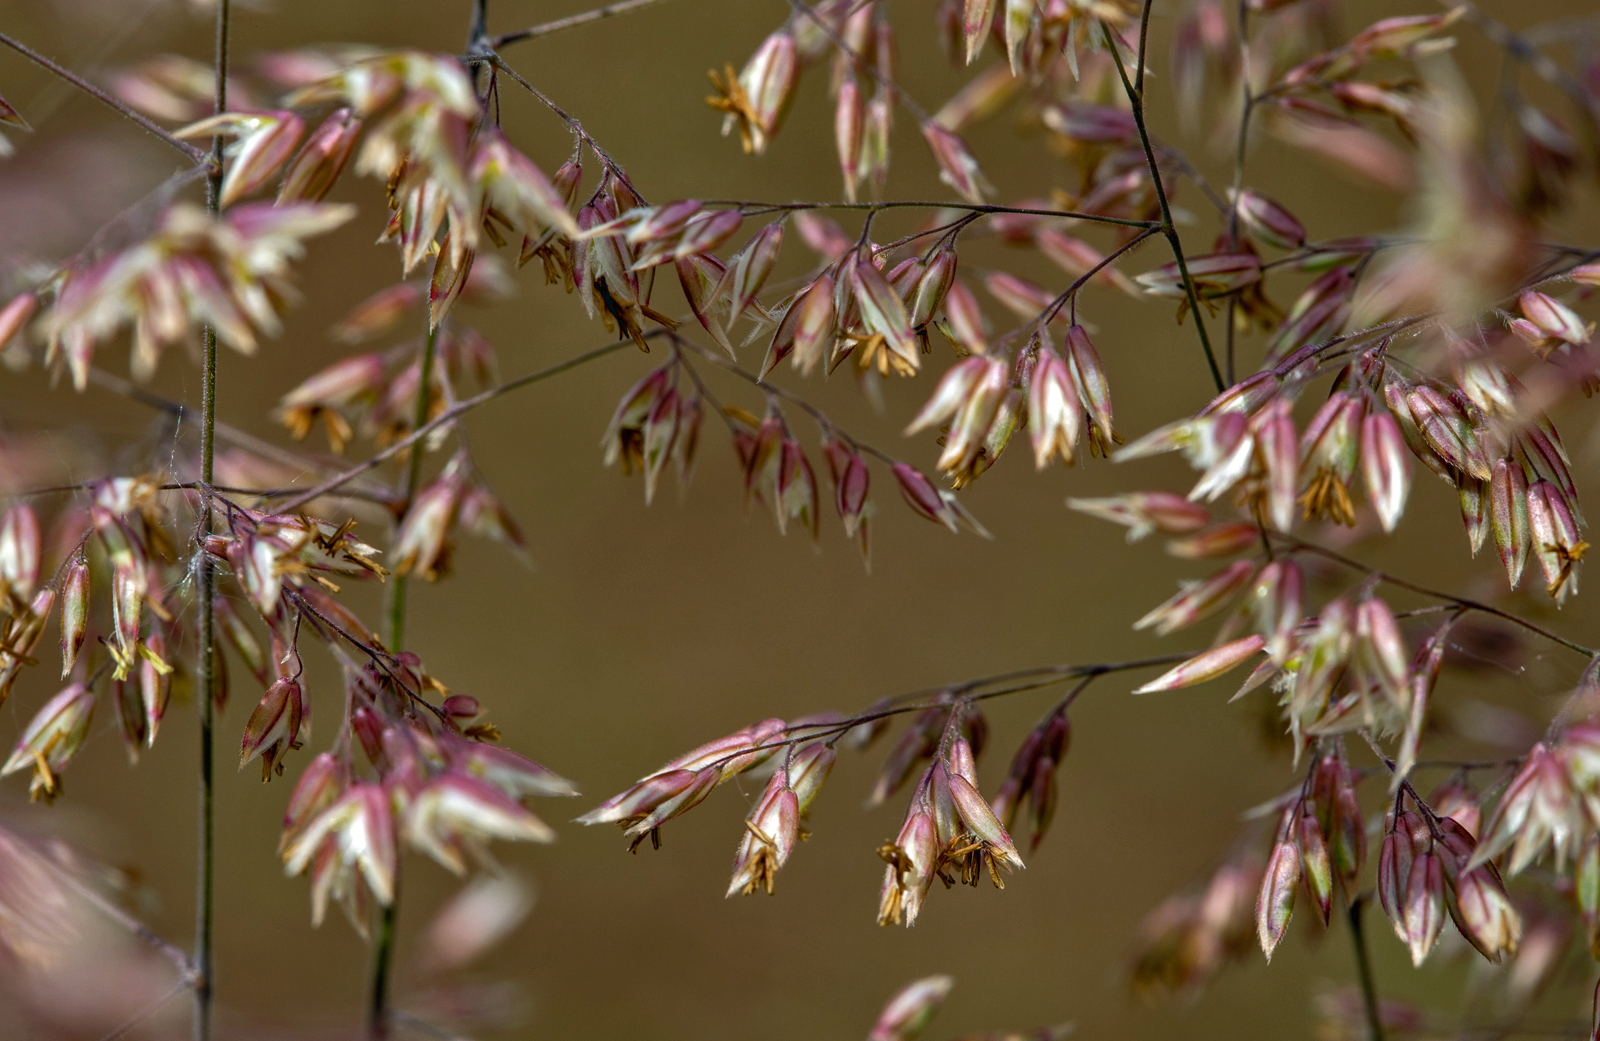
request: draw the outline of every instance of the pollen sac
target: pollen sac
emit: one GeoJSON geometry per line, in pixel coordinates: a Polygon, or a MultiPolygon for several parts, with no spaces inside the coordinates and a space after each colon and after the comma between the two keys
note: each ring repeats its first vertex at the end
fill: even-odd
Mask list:
{"type": "Polygon", "coordinates": [[[777,871],[783,867],[792,851],[799,835],[800,802],[797,792],[791,787],[788,770],[781,768],[775,772],[763,794],[746,819],[745,832],[737,849],[733,873],[727,895],[738,893],[749,895],[759,889],[771,895],[777,871]]]}

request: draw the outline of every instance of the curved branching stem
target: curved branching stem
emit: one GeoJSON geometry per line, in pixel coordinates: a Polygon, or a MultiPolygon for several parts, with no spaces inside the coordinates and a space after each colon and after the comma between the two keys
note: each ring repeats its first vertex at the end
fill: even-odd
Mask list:
{"type": "Polygon", "coordinates": [[[1567,638],[1517,615],[1481,601],[1433,589],[1368,566],[1360,562],[1319,545],[1288,534],[1274,533],[1272,538],[1296,551],[1310,553],[1351,569],[1363,572],[1380,582],[1424,596],[1443,601],[1464,610],[1484,613],[1508,622],[1545,639],[1591,658],[1595,657],[1600,651],[1567,638]]]}
{"type": "MultiPolygon", "coordinates": [[[[181,140],[123,102],[18,40],[0,31],[0,43],[8,46],[56,76],[109,107],[167,144],[183,153],[195,164],[210,167],[218,173],[221,168],[221,157],[181,140]]],[[[218,96],[224,95],[225,87],[218,85],[218,96]]]]}
{"type": "MultiPolygon", "coordinates": [[[[632,186],[621,166],[612,157],[588,132],[577,118],[568,113],[545,94],[513,69],[497,54],[492,49],[486,52],[473,55],[474,60],[489,62],[498,70],[504,73],[543,104],[565,124],[571,132],[590,148],[612,174],[632,186]]],[[[644,197],[635,189],[634,193],[643,203],[644,197]]]]}
{"type": "Polygon", "coordinates": [[[1078,278],[1050,304],[1040,316],[1039,320],[1041,325],[1049,323],[1065,304],[1071,299],[1076,307],[1076,295],[1095,275],[1160,231],[1158,227],[1147,227],[1137,235],[1105,256],[1078,278]]]}
{"type": "MultiPolygon", "coordinates": [[[[1142,90],[1129,79],[1116,36],[1109,28],[1103,26],[1107,47],[1113,59],[1130,105],[1162,216],[1160,228],[1170,244],[1209,369],[1219,393],[1227,388],[1209,339],[1195,286],[1189,273],[1180,238],[1173,220],[1163,181],[1146,126],[1142,90]]],[[[1151,0],[1145,0],[1141,23],[1141,39],[1139,50],[1142,56],[1151,0]]],[[[1140,73],[1143,66],[1141,56],[1140,73]]]]}
{"type": "Polygon", "coordinates": [[[521,30],[490,37],[489,44],[495,49],[511,44],[557,33],[662,3],[665,0],[621,0],[619,2],[540,24],[521,30]]]}
{"type": "MultiPolygon", "coordinates": [[[[797,724],[785,727],[782,738],[735,751],[706,763],[706,767],[718,765],[749,754],[782,748],[795,743],[822,740],[834,741],[855,727],[905,714],[935,709],[952,709],[961,704],[990,700],[1046,688],[1074,679],[1086,681],[1109,674],[1175,664],[1189,659],[1199,652],[1192,651],[1132,660],[1077,665],[1067,664],[1044,666],[974,679],[888,698],[879,703],[884,707],[869,709],[845,719],[822,723],[797,724]]],[[[1088,686],[1084,681],[1063,700],[1068,705],[1088,686]]]]}

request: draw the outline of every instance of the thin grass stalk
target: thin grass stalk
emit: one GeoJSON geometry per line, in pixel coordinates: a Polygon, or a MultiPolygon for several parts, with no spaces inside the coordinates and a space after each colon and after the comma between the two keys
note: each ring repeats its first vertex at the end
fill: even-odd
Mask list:
{"type": "MultiPolygon", "coordinates": [[[[1219,393],[1227,388],[1217,362],[1208,335],[1193,282],[1188,270],[1180,238],[1176,228],[1145,121],[1143,92],[1130,81],[1116,38],[1107,27],[1105,34],[1107,45],[1130,103],[1135,124],[1145,155],[1162,216],[1161,228],[1172,250],[1209,369],[1219,393]]],[[[1149,0],[1145,0],[1145,7],[1141,22],[1140,55],[1144,50],[1143,38],[1148,26],[1149,0]]]]}
{"type": "MultiPolygon", "coordinates": [[[[215,712],[214,571],[203,547],[212,530],[212,491],[216,414],[216,329],[208,324],[203,331],[201,423],[201,502],[196,555],[199,596],[197,608],[200,735],[197,908],[195,946],[193,959],[195,1000],[193,1035],[196,1041],[210,1041],[214,982],[213,951],[215,896],[214,717],[215,712]]],[[[230,0],[219,0],[216,28],[214,66],[214,112],[226,111],[230,12],[230,0]]],[[[211,150],[212,169],[206,180],[206,205],[213,218],[220,213],[224,141],[215,135],[211,150]]]]}
{"type": "MultiPolygon", "coordinates": [[[[388,996],[396,938],[396,923],[400,894],[398,864],[392,902],[382,907],[374,944],[368,1017],[368,1035],[376,1041],[388,1038],[391,1015],[388,996]]],[[[386,644],[392,652],[401,651],[404,637],[408,576],[396,573],[389,582],[386,609],[386,644]]],[[[431,323],[423,348],[413,431],[421,430],[428,420],[431,379],[437,340],[437,330],[431,323]]],[[[411,446],[401,502],[401,517],[409,510],[419,488],[424,450],[423,441],[411,446]]]]}
{"type": "Polygon", "coordinates": [[[1348,905],[1348,922],[1357,963],[1359,980],[1362,992],[1365,1017],[1370,1041],[1384,1041],[1384,1037],[1375,984],[1365,939],[1362,915],[1365,904],[1363,899],[1359,896],[1348,905]]]}

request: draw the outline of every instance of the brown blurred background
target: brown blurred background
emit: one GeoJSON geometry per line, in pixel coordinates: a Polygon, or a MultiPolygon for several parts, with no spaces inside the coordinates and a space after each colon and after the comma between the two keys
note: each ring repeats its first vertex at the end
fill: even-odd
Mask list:
{"type": "MultiPolygon", "coordinates": [[[[705,430],[699,475],[681,506],[670,490],[646,510],[639,482],[602,469],[597,443],[618,395],[658,359],[624,352],[480,409],[468,422],[475,458],[526,529],[532,564],[524,569],[493,544],[462,542],[450,580],[413,589],[410,642],[439,677],[482,700],[508,743],[581,784],[583,800],[535,808],[560,823],[682,750],[765,716],[857,709],[881,696],[1036,664],[1135,657],[1198,645],[1210,628],[1157,641],[1129,624],[1201,571],[1063,508],[1063,497],[1188,484],[1176,461],[1033,474],[1022,448],[962,496],[997,538],[954,537],[906,512],[881,471],[871,575],[826,512],[820,549],[741,507],[735,461],[713,420],[705,430]]],[[[1228,706],[1226,684],[1134,699],[1114,676],[1079,701],[1054,832],[1005,891],[936,891],[914,930],[873,924],[881,865],[873,850],[897,830],[904,797],[871,812],[860,808],[886,746],[842,758],[774,898],[722,899],[750,785],[727,788],[665,831],[664,848],[629,856],[617,831],[562,825],[556,846],[497,850],[540,894],[530,919],[472,975],[521,985],[522,1021],[503,1037],[770,1039],[858,1038],[894,989],[917,976],[948,971],[958,984],[931,1036],[1075,1021],[1080,1037],[1280,1038],[1311,1035],[1313,997],[1355,977],[1347,933],[1313,939],[1304,912],[1270,969],[1254,955],[1196,1000],[1135,1001],[1125,983],[1126,956],[1141,917],[1164,896],[1208,876],[1239,830],[1241,812],[1296,783],[1286,760],[1267,750],[1255,699],[1228,706]]],[[[679,1],[507,50],[507,60],[585,122],[650,198],[837,198],[825,70],[807,74],[786,127],[765,158],[744,157],[703,103],[706,69],[740,63],[787,12],[780,0],[679,1]]],[[[352,1028],[366,999],[368,950],[336,916],[312,932],[306,881],[284,878],[274,848],[290,780],[265,785],[228,767],[250,694],[236,675],[235,700],[220,723],[218,994],[223,1025],[261,1022],[318,1035],[352,1028]]],[[[8,53],[0,58],[0,89],[38,128],[0,168],[0,255],[59,259],[176,168],[170,151],[8,53]]],[[[55,808],[25,810],[20,783],[6,784],[5,811],[37,827],[58,827],[140,880],[139,913],[185,946],[192,929],[195,743],[192,704],[174,706],[155,749],[130,770],[109,713],[102,712],[55,808]]],[[[347,180],[337,195],[362,204],[358,220],[313,247],[299,277],[307,298],[257,358],[222,357],[218,400],[229,423],[283,442],[267,414],[283,392],[347,351],[325,332],[352,305],[399,276],[393,250],[374,247],[382,206],[373,184],[347,180]]],[[[1189,328],[1175,329],[1168,308],[1093,289],[1082,304],[1110,373],[1120,429],[1133,436],[1205,402],[1210,385],[1189,328]]],[[[0,3],[0,26],[70,65],[100,74],[158,50],[208,59],[210,24],[175,3],[0,3]]],[[[454,50],[464,42],[468,3],[282,0],[236,16],[235,55],[335,41],[454,50]]],[[[149,435],[149,411],[103,392],[52,389],[37,370],[2,377],[0,411],[6,433],[43,430],[74,460],[111,460],[149,435]]],[[[1315,239],[1400,226],[1405,203],[1263,138],[1248,178],[1298,212],[1315,239]]],[[[495,344],[504,376],[529,372],[605,341],[603,329],[528,268],[513,301],[464,315],[495,344]]],[[[1421,477],[1401,536],[1361,548],[1378,564],[1456,591],[1494,592],[1499,567],[1488,558],[1470,564],[1449,490],[1421,477]]],[[[1443,699],[1514,706],[1541,726],[1582,663],[1529,644],[1518,665],[1449,673],[1443,699]]],[[[887,416],[874,415],[847,378],[803,387],[850,431],[931,469],[935,446],[898,433],[932,384],[889,386],[887,416]]],[[[1002,200],[1043,193],[1061,164],[1001,118],[969,138],[1002,200]]],[[[1450,1010],[1469,979],[1463,961],[1412,970],[1375,910],[1367,919],[1382,993],[1450,1010]]],[[[930,2],[894,4],[904,86],[933,109],[963,80],[936,51],[930,2]]],[[[422,925],[459,883],[429,861],[406,860],[398,1000],[403,1008],[427,979],[407,972],[422,925]]],[[[570,139],[548,112],[507,86],[503,114],[510,138],[549,170],[567,156],[570,139]]],[[[980,772],[992,791],[1016,743],[1054,698],[1046,691],[991,704],[994,741],[980,772]]],[[[944,197],[912,124],[898,118],[891,196],[944,197]]],[[[583,9],[578,1],[491,0],[491,29],[501,32],[583,9]]],[[[338,686],[325,661],[312,666],[318,740],[288,763],[292,775],[331,736],[338,686]]],[[[1597,640],[1593,589],[1558,614],[1530,595],[1518,605],[1592,644],[1597,640]]],[[[1580,409],[1558,421],[1595,500],[1595,414],[1580,409]]],[[[1593,12],[1585,0],[1484,4],[1512,26],[1593,12]]],[[[53,689],[43,675],[27,677],[0,714],[4,742],[53,689]]],[[[1501,59],[1466,28],[1458,60],[1479,86],[1492,91],[1501,59]]],[[[163,394],[197,401],[197,367],[173,351],[154,384],[163,394]]],[[[972,263],[1000,263],[1058,290],[1067,280],[1032,257],[987,247],[972,263]]],[[[1582,971],[1551,996],[1546,1021],[1587,1015],[1582,971]]],[[[1428,2],[1349,4],[1348,30],[1387,14],[1432,12],[1428,2]]],[[[1592,182],[1579,187],[1590,216],[1558,231],[1565,242],[1596,242],[1592,182]]],[[[1179,141],[1165,83],[1152,89],[1157,131],[1179,141]]],[[[784,271],[797,274],[811,258],[792,235],[784,271]]],[[[1169,259],[1150,246],[1125,265],[1136,273],[1169,259]]],[[[759,409],[759,399],[719,382],[724,399],[759,409]]],[[[353,602],[375,618],[377,594],[364,589],[353,602]]],[[[1189,230],[1191,252],[1202,250],[1210,224],[1189,230]]],[[[1198,213],[1204,202],[1188,187],[1178,201],[1198,213]]],[[[1189,140],[1213,173],[1226,165],[1189,140]]],[[[182,1027],[183,999],[163,1023],[182,1027]]],[[[119,349],[100,362],[125,373],[119,349]]]]}

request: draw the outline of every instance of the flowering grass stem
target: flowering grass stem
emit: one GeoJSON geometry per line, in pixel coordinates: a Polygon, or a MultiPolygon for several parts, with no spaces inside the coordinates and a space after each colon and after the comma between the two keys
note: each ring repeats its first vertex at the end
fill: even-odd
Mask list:
{"type": "MultiPolygon", "coordinates": [[[[393,899],[380,908],[380,921],[374,943],[368,1022],[368,1036],[377,1041],[389,1036],[390,1016],[388,998],[396,935],[396,922],[399,904],[399,872],[397,866],[393,899]]],[[[405,629],[408,575],[396,574],[389,579],[385,615],[386,621],[385,644],[392,653],[402,650],[405,629]]],[[[432,389],[431,385],[438,329],[430,323],[422,351],[413,429],[418,430],[427,422],[432,389]]],[[[402,518],[414,500],[420,483],[424,447],[418,442],[409,453],[400,503],[402,518]]]]}
{"type": "MultiPolygon", "coordinates": [[[[198,573],[197,640],[198,705],[200,718],[198,837],[198,872],[196,896],[196,934],[192,966],[194,974],[195,1009],[193,1032],[196,1041],[210,1041],[214,979],[213,948],[215,900],[215,791],[214,762],[215,669],[214,622],[215,573],[210,555],[204,551],[205,540],[212,532],[212,492],[215,448],[217,332],[209,323],[203,332],[200,462],[201,479],[200,516],[195,549],[198,573]]],[[[220,0],[217,11],[214,62],[214,112],[226,111],[229,35],[231,9],[230,0],[220,0]]],[[[206,181],[207,210],[214,216],[220,213],[224,138],[216,136],[212,138],[211,172],[206,181]]]]}

